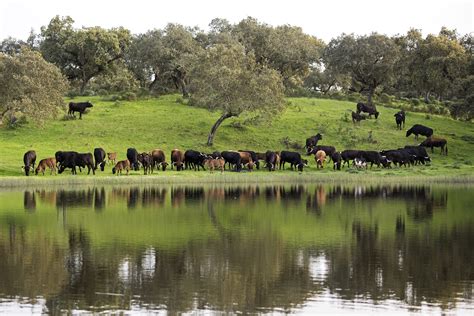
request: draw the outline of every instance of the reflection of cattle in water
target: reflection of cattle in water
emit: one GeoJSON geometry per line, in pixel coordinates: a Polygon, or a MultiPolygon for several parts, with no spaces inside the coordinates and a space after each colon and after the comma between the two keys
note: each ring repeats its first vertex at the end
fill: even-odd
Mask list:
{"type": "Polygon", "coordinates": [[[177,208],[181,206],[184,202],[185,197],[184,188],[182,187],[173,187],[171,191],[171,204],[173,208],[177,208]]]}
{"type": "Polygon", "coordinates": [[[94,188],[94,209],[97,211],[99,211],[105,208],[106,196],[106,192],[104,187],[99,188],[94,188]]]}
{"type": "Polygon", "coordinates": [[[94,199],[94,192],[91,188],[86,190],[59,190],[57,194],[56,205],[57,209],[76,208],[82,207],[87,208],[92,208],[94,199]]]}
{"type": "Polygon", "coordinates": [[[142,191],[142,205],[145,206],[163,206],[164,204],[167,191],[167,189],[165,188],[152,187],[150,188],[144,188],[142,191]]]}
{"type": "Polygon", "coordinates": [[[41,203],[51,205],[56,205],[57,195],[57,191],[55,190],[47,191],[43,189],[42,190],[38,190],[36,191],[37,195],[41,202],[41,203]]]}
{"type": "Polygon", "coordinates": [[[27,211],[35,211],[36,209],[36,202],[35,193],[36,192],[27,190],[25,191],[24,192],[24,209],[27,211]]]}
{"type": "Polygon", "coordinates": [[[317,187],[312,195],[308,192],[308,194],[306,200],[306,210],[309,212],[314,213],[319,216],[321,215],[321,207],[325,205],[326,203],[327,195],[324,187],[320,185],[320,186],[317,187]]]}
{"type": "Polygon", "coordinates": [[[289,187],[281,186],[280,189],[281,202],[286,206],[291,203],[295,203],[298,204],[302,202],[302,197],[305,190],[303,185],[292,185],[289,187]]]}

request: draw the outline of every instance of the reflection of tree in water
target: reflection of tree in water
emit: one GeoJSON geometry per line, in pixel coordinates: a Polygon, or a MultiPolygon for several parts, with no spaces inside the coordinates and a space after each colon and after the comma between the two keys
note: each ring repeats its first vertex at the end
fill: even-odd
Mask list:
{"type": "Polygon", "coordinates": [[[67,275],[63,268],[63,249],[47,236],[36,236],[33,243],[29,241],[29,233],[24,223],[18,222],[13,218],[7,220],[7,230],[0,222],[0,291],[2,298],[7,297],[23,297],[36,298],[40,296],[46,297],[59,291],[67,275]]]}
{"type": "Polygon", "coordinates": [[[461,285],[463,280],[472,280],[474,276],[472,249],[474,234],[467,225],[463,227],[455,227],[450,230],[445,229],[428,236],[420,236],[416,234],[406,235],[399,235],[394,240],[389,239],[379,240],[377,232],[377,226],[365,226],[357,222],[353,222],[354,243],[351,248],[333,249],[328,251],[328,256],[331,263],[331,268],[326,281],[330,290],[338,294],[345,299],[352,300],[358,297],[370,298],[377,301],[394,297],[411,305],[420,306],[423,302],[436,303],[441,303],[443,308],[452,308],[456,301],[456,295],[460,292],[469,293],[472,300],[472,284],[465,283],[461,285]]]}
{"type": "MultiPolygon", "coordinates": [[[[262,225],[250,233],[256,212],[246,212],[255,205],[275,203],[275,213],[294,205],[306,213],[314,213],[326,220],[324,209],[339,203],[344,206],[353,205],[355,199],[362,207],[386,200],[390,203],[395,201],[403,207],[390,224],[391,234],[383,235],[383,226],[376,221],[350,220],[348,226],[353,243],[336,247],[319,248],[327,260],[328,273],[322,281],[329,290],[345,299],[369,298],[380,300],[393,297],[414,305],[420,305],[422,301],[441,302],[445,307],[455,302],[456,293],[463,292],[472,297],[472,284],[460,285],[462,280],[474,280],[471,248],[474,238],[469,225],[414,234],[410,229],[411,220],[433,218],[437,208],[445,209],[447,201],[447,193],[436,194],[429,188],[383,187],[306,186],[285,185],[279,186],[214,187],[210,189],[186,187],[174,187],[168,190],[158,187],[115,188],[110,191],[96,188],[74,192],[62,190],[55,195],[37,191],[35,195],[43,201],[50,200],[59,207],[89,206],[99,210],[106,207],[106,201],[117,201],[129,207],[156,206],[165,207],[167,198],[171,200],[171,208],[199,204],[208,210],[209,221],[215,226],[217,238],[211,237],[207,240],[189,240],[186,246],[178,249],[145,245],[110,245],[98,248],[92,245],[87,231],[80,229],[68,230],[69,249],[65,253],[43,240],[45,249],[36,251],[38,265],[45,268],[37,271],[36,281],[40,283],[49,276],[53,279],[48,282],[56,295],[48,298],[48,307],[52,313],[67,309],[78,308],[89,309],[93,306],[99,306],[97,310],[115,308],[130,308],[132,300],[141,306],[166,307],[170,313],[202,308],[210,308],[230,312],[252,313],[277,308],[287,310],[305,302],[311,296],[323,290],[322,285],[312,279],[310,262],[313,249],[298,249],[292,246],[270,225],[262,225]],[[425,215],[413,215],[413,207],[429,205],[417,212],[425,215]],[[124,296],[96,294],[105,292],[120,294],[124,296]],[[52,276],[57,271],[64,271],[62,276],[52,276]],[[224,217],[234,211],[235,216],[224,217]],[[49,266],[55,270],[47,273],[49,266]],[[44,253],[51,257],[49,262],[44,253]]],[[[18,282],[25,282],[20,270],[15,270],[15,261],[0,260],[0,273],[16,273],[21,276],[18,282]]],[[[13,245],[18,245],[18,223],[11,223],[10,236],[13,245]]],[[[7,256],[12,246],[0,243],[0,256],[7,256]]],[[[4,276],[8,286],[15,286],[15,279],[4,276]]],[[[40,287],[31,286],[37,293],[42,293],[40,287]]],[[[0,274],[0,293],[4,283],[0,274]]],[[[24,194],[24,206],[28,198],[24,194]]]]}

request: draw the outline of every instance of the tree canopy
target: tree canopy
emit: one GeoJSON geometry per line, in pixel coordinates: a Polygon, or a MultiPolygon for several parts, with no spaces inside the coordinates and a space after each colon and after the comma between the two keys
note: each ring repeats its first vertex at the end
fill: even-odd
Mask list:
{"type": "Polygon", "coordinates": [[[73,29],[74,20],[70,17],[66,17],[62,18],[57,16],[50,21],[49,25],[41,29],[41,33],[42,39],[40,48],[43,55],[46,60],[58,66],[61,70],[70,80],[79,82],[80,91],[83,92],[91,79],[113,67],[115,62],[122,58],[130,42],[131,36],[129,31],[122,27],[107,30],[100,27],[84,27],[81,29],[73,29]]]}
{"type": "Polygon", "coordinates": [[[11,56],[0,53],[0,120],[9,119],[15,119],[17,114],[26,116],[29,119],[40,124],[46,120],[55,117],[59,112],[64,103],[63,98],[67,88],[67,82],[57,67],[43,59],[40,53],[25,49],[21,49],[18,54],[11,56]]]}
{"type": "Polygon", "coordinates": [[[238,116],[244,112],[248,112],[271,118],[281,112],[284,106],[283,86],[281,76],[277,71],[266,66],[257,63],[253,54],[247,53],[241,44],[236,42],[227,44],[216,44],[200,54],[191,71],[192,80],[191,85],[191,104],[205,108],[211,111],[220,112],[221,116],[213,126],[209,135],[207,144],[212,146],[216,130],[224,120],[230,117],[238,116]]]}

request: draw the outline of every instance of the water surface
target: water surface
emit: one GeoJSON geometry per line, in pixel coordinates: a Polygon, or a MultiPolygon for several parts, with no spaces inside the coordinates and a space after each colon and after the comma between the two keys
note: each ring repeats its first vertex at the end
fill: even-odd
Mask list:
{"type": "Polygon", "coordinates": [[[192,312],[346,314],[407,313],[473,314],[474,272],[474,187],[454,186],[363,186],[322,185],[166,186],[139,186],[48,188],[0,191],[0,310],[9,313],[112,312],[192,312]]]}

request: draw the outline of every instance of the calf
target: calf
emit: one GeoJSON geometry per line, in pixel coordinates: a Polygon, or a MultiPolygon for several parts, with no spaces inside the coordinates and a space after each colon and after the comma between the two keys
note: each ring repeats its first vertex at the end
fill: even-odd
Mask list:
{"type": "Polygon", "coordinates": [[[112,153],[107,153],[108,161],[109,162],[111,162],[114,166],[117,158],[117,153],[115,152],[110,152],[112,153]]]}
{"type": "Polygon", "coordinates": [[[377,120],[378,119],[379,113],[376,109],[376,107],[374,106],[370,106],[370,105],[359,102],[356,106],[357,110],[357,114],[359,114],[362,112],[368,113],[369,115],[369,119],[373,114],[377,120]]]}
{"type": "Polygon", "coordinates": [[[221,158],[208,158],[204,160],[204,165],[207,166],[211,173],[216,169],[218,169],[222,172],[220,173],[224,172],[225,159],[221,158]]]}
{"type": "Polygon", "coordinates": [[[185,168],[188,169],[193,168],[195,171],[197,167],[198,172],[202,166],[203,171],[204,169],[205,171],[204,165],[204,161],[207,157],[208,158],[206,154],[193,150],[188,150],[184,153],[185,161],[185,168]]]}
{"type": "Polygon", "coordinates": [[[135,171],[139,171],[140,168],[138,158],[138,153],[136,149],[134,148],[128,148],[127,151],[126,155],[128,160],[129,160],[131,166],[135,171]]]}
{"type": "Polygon", "coordinates": [[[446,139],[433,137],[430,136],[424,141],[419,145],[425,147],[430,147],[433,154],[434,150],[433,147],[440,147],[441,149],[441,154],[443,154],[443,152],[446,156],[448,153],[447,141],[446,139]]]}
{"type": "Polygon", "coordinates": [[[25,170],[24,171],[26,176],[29,176],[30,170],[34,170],[36,158],[36,153],[34,150],[30,150],[26,152],[23,157],[24,166],[21,168],[25,170]]]}
{"type": "Polygon", "coordinates": [[[155,167],[156,167],[158,171],[161,166],[163,172],[164,171],[165,171],[168,165],[168,164],[166,161],[166,159],[164,151],[160,149],[155,149],[151,151],[152,164],[151,171],[152,173],[155,167]]]}
{"type": "Polygon", "coordinates": [[[284,168],[284,166],[286,162],[290,163],[291,168],[293,171],[296,166],[296,169],[294,170],[303,171],[303,166],[307,166],[307,160],[303,160],[298,152],[282,151],[280,157],[280,162],[279,167],[280,169],[284,168]]]}
{"type": "Polygon", "coordinates": [[[331,156],[331,158],[333,162],[333,169],[336,170],[341,170],[341,162],[342,158],[341,153],[337,152],[334,152],[331,156]]]}
{"type": "Polygon", "coordinates": [[[101,171],[104,171],[105,163],[106,163],[105,158],[105,154],[106,156],[105,150],[102,148],[95,148],[94,151],[94,158],[95,162],[94,169],[97,169],[97,165],[99,165],[101,171]]]}
{"type": "Polygon", "coordinates": [[[242,160],[240,153],[232,151],[223,151],[221,154],[226,163],[229,164],[229,169],[231,165],[234,165],[234,170],[240,172],[242,168],[242,160]]]}
{"type": "Polygon", "coordinates": [[[35,173],[37,176],[39,172],[42,172],[43,176],[46,168],[49,168],[51,172],[50,173],[52,176],[53,172],[56,173],[56,160],[53,156],[53,158],[47,158],[40,160],[40,161],[35,171],[35,173]]]}
{"type": "Polygon", "coordinates": [[[177,171],[179,171],[183,170],[184,166],[184,153],[178,149],[173,149],[171,152],[171,169],[173,169],[173,166],[176,166],[177,171]]]}
{"type": "Polygon", "coordinates": [[[353,111],[352,112],[352,120],[355,125],[356,121],[358,123],[360,123],[361,120],[365,120],[368,118],[364,115],[360,114],[353,111]]]}
{"type": "Polygon", "coordinates": [[[137,159],[140,162],[143,167],[144,171],[144,175],[150,174],[151,172],[153,161],[153,159],[151,155],[145,152],[144,153],[138,154],[137,159]]]}
{"type": "Polygon", "coordinates": [[[126,170],[126,175],[130,174],[129,173],[130,168],[130,164],[129,160],[124,160],[117,162],[117,164],[112,169],[112,173],[117,175],[122,174],[122,170],[126,170]]]}
{"type": "Polygon", "coordinates": [[[422,135],[428,137],[432,136],[433,134],[433,129],[419,124],[414,124],[406,133],[406,137],[408,137],[412,134],[416,135],[415,136],[415,139],[418,139],[418,135],[422,135]]]}
{"type": "Polygon", "coordinates": [[[326,158],[326,153],[322,150],[320,150],[316,152],[315,156],[316,164],[318,169],[320,168],[324,168],[324,162],[326,158]]]}
{"type": "Polygon", "coordinates": [[[88,100],[88,102],[78,102],[80,103],[70,102],[69,104],[69,108],[68,115],[71,115],[75,117],[74,112],[79,112],[80,114],[80,119],[82,119],[82,114],[85,112],[86,108],[90,108],[94,106],[88,100]]]}

